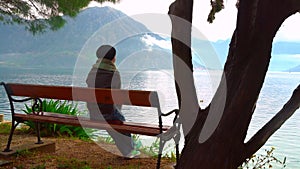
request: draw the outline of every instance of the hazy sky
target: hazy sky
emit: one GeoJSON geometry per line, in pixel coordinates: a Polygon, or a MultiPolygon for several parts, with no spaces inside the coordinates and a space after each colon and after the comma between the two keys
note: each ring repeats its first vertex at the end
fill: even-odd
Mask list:
{"type": "MultiPolygon", "coordinates": [[[[216,18],[213,24],[209,24],[206,20],[210,10],[210,0],[194,0],[193,26],[196,28],[210,40],[214,41],[230,39],[235,27],[237,10],[235,7],[236,0],[229,0],[225,1],[225,9],[216,15],[216,18]]],[[[121,0],[120,3],[115,4],[109,3],[105,3],[101,6],[110,6],[119,10],[130,16],[135,15],[139,15],[149,13],[167,14],[169,6],[174,0],[121,0]]],[[[275,39],[277,41],[300,41],[300,32],[299,34],[300,26],[300,14],[296,14],[287,20],[280,29],[275,39]]]]}

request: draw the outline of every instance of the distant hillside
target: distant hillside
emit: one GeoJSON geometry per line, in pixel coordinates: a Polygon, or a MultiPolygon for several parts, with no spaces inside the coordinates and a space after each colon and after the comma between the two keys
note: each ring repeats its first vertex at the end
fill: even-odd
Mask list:
{"type": "MultiPolygon", "coordinates": [[[[128,17],[122,12],[109,7],[96,7],[92,8],[87,8],[81,12],[74,18],[64,17],[67,22],[65,26],[57,31],[51,31],[33,36],[30,32],[26,31],[22,25],[4,25],[0,22],[0,66],[10,66],[33,67],[65,67],[73,68],[79,53],[85,43],[99,28],[120,18],[125,17],[127,18],[122,21],[121,25],[116,25],[118,32],[107,32],[108,35],[115,36],[119,34],[126,34],[126,31],[146,32],[150,32],[144,25],[128,17]]],[[[121,43],[116,47],[120,56],[119,61],[120,61],[132,53],[146,49],[147,49],[147,45],[142,40],[143,34],[126,39],[126,43],[121,43]]],[[[162,54],[155,54],[155,58],[151,58],[153,62],[160,62],[160,57],[168,57],[169,63],[163,63],[159,66],[170,68],[171,64],[171,56],[170,52],[156,46],[152,47],[159,50],[163,50],[162,54]],[[168,56],[165,52],[169,52],[168,56]]],[[[161,37],[151,34],[156,38],[161,38],[161,37]]]]}
{"type": "Polygon", "coordinates": [[[300,72],[300,65],[297,66],[287,70],[287,72],[300,72]]]}
{"type": "MultiPolygon", "coordinates": [[[[300,55],[300,43],[298,42],[274,42],[273,44],[271,56],[272,54],[272,56],[269,68],[269,71],[299,71],[299,67],[297,67],[293,68],[295,64],[300,66],[300,60],[298,59],[300,55]]],[[[230,40],[224,40],[226,41],[219,40],[221,41],[214,42],[210,42],[219,58],[221,63],[224,64],[227,58],[228,51],[230,42],[230,40]]],[[[208,49],[203,45],[198,45],[201,44],[198,39],[194,45],[197,48],[201,47],[200,48],[199,50],[208,49]]]]}
{"type": "MultiPolygon", "coordinates": [[[[65,17],[67,22],[64,27],[57,31],[51,31],[33,36],[30,32],[26,31],[22,25],[1,25],[0,33],[1,39],[0,54],[8,53],[17,53],[30,52],[34,53],[39,52],[50,52],[64,51],[62,50],[69,51],[79,50],[82,46],[85,41],[97,30],[102,26],[119,18],[125,16],[125,14],[107,7],[102,8],[89,8],[79,13],[77,17],[73,18],[65,17]]],[[[140,29],[145,29],[140,23],[140,29]]]]}
{"type": "Polygon", "coordinates": [[[300,54],[300,42],[275,42],[273,46],[273,53],[276,54],[300,54]]]}

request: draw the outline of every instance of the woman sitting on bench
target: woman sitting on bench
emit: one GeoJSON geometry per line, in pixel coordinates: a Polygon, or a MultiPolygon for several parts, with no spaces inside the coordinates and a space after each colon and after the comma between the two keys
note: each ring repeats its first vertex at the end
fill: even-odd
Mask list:
{"type": "MultiPolygon", "coordinates": [[[[109,45],[101,45],[97,50],[96,55],[98,59],[91,69],[87,77],[86,82],[88,87],[101,88],[106,88],[121,89],[121,82],[120,75],[115,65],[116,57],[116,52],[115,48],[109,45]]],[[[125,118],[122,114],[119,109],[122,108],[111,104],[107,104],[87,103],[87,107],[89,111],[91,120],[97,120],[104,121],[102,120],[111,121],[115,123],[123,123],[124,120],[125,122],[125,118]]],[[[134,149],[134,143],[130,133],[120,133],[116,131],[107,131],[114,140],[118,148],[124,157],[129,158],[133,158],[139,155],[141,153],[134,149]]]]}

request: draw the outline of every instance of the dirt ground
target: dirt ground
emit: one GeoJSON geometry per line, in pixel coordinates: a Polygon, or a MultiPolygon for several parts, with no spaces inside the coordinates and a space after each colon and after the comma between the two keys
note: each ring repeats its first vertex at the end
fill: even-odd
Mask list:
{"type": "MultiPolygon", "coordinates": [[[[68,138],[55,138],[52,137],[48,138],[43,138],[44,141],[51,141],[55,142],[55,152],[48,152],[24,151],[20,151],[15,155],[8,157],[0,157],[0,161],[9,161],[13,163],[5,166],[0,166],[1,169],[44,169],[42,168],[51,169],[128,169],[126,168],[135,169],[152,169],[156,167],[157,158],[153,157],[148,157],[144,155],[140,156],[143,158],[130,159],[126,159],[111,152],[118,152],[115,146],[110,144],[104,143],[100,146],[92,141],[84,141],[76,139],[68,138]],[[109,152],[102,148],[103,146],[111,151],[109,152]]],[[[36,137],[30,134],[16,133],[13,138],[12,146],[24,144],[30,142],[36,142],[36,137]]],[[[172,162],[168,159],[162,159],[161,169],[168,169],[173,168],[174,162],[172,162]]],[[[1,151],[4,150],[7,141],[8,135],[6,134],[0,134],[1,151]]]]}

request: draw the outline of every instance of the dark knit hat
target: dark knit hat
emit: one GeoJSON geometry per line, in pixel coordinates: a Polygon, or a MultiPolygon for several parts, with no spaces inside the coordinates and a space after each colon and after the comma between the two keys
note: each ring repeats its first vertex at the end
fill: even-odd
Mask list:
{"type": "Polygon", "coordinates": [[[98,58],[105,58],[111,60],[115,57],[116,53],[116,49],[113,47],[109,45],[104,45],[100,46],[97,50],[96,55],[98,58]]]}

